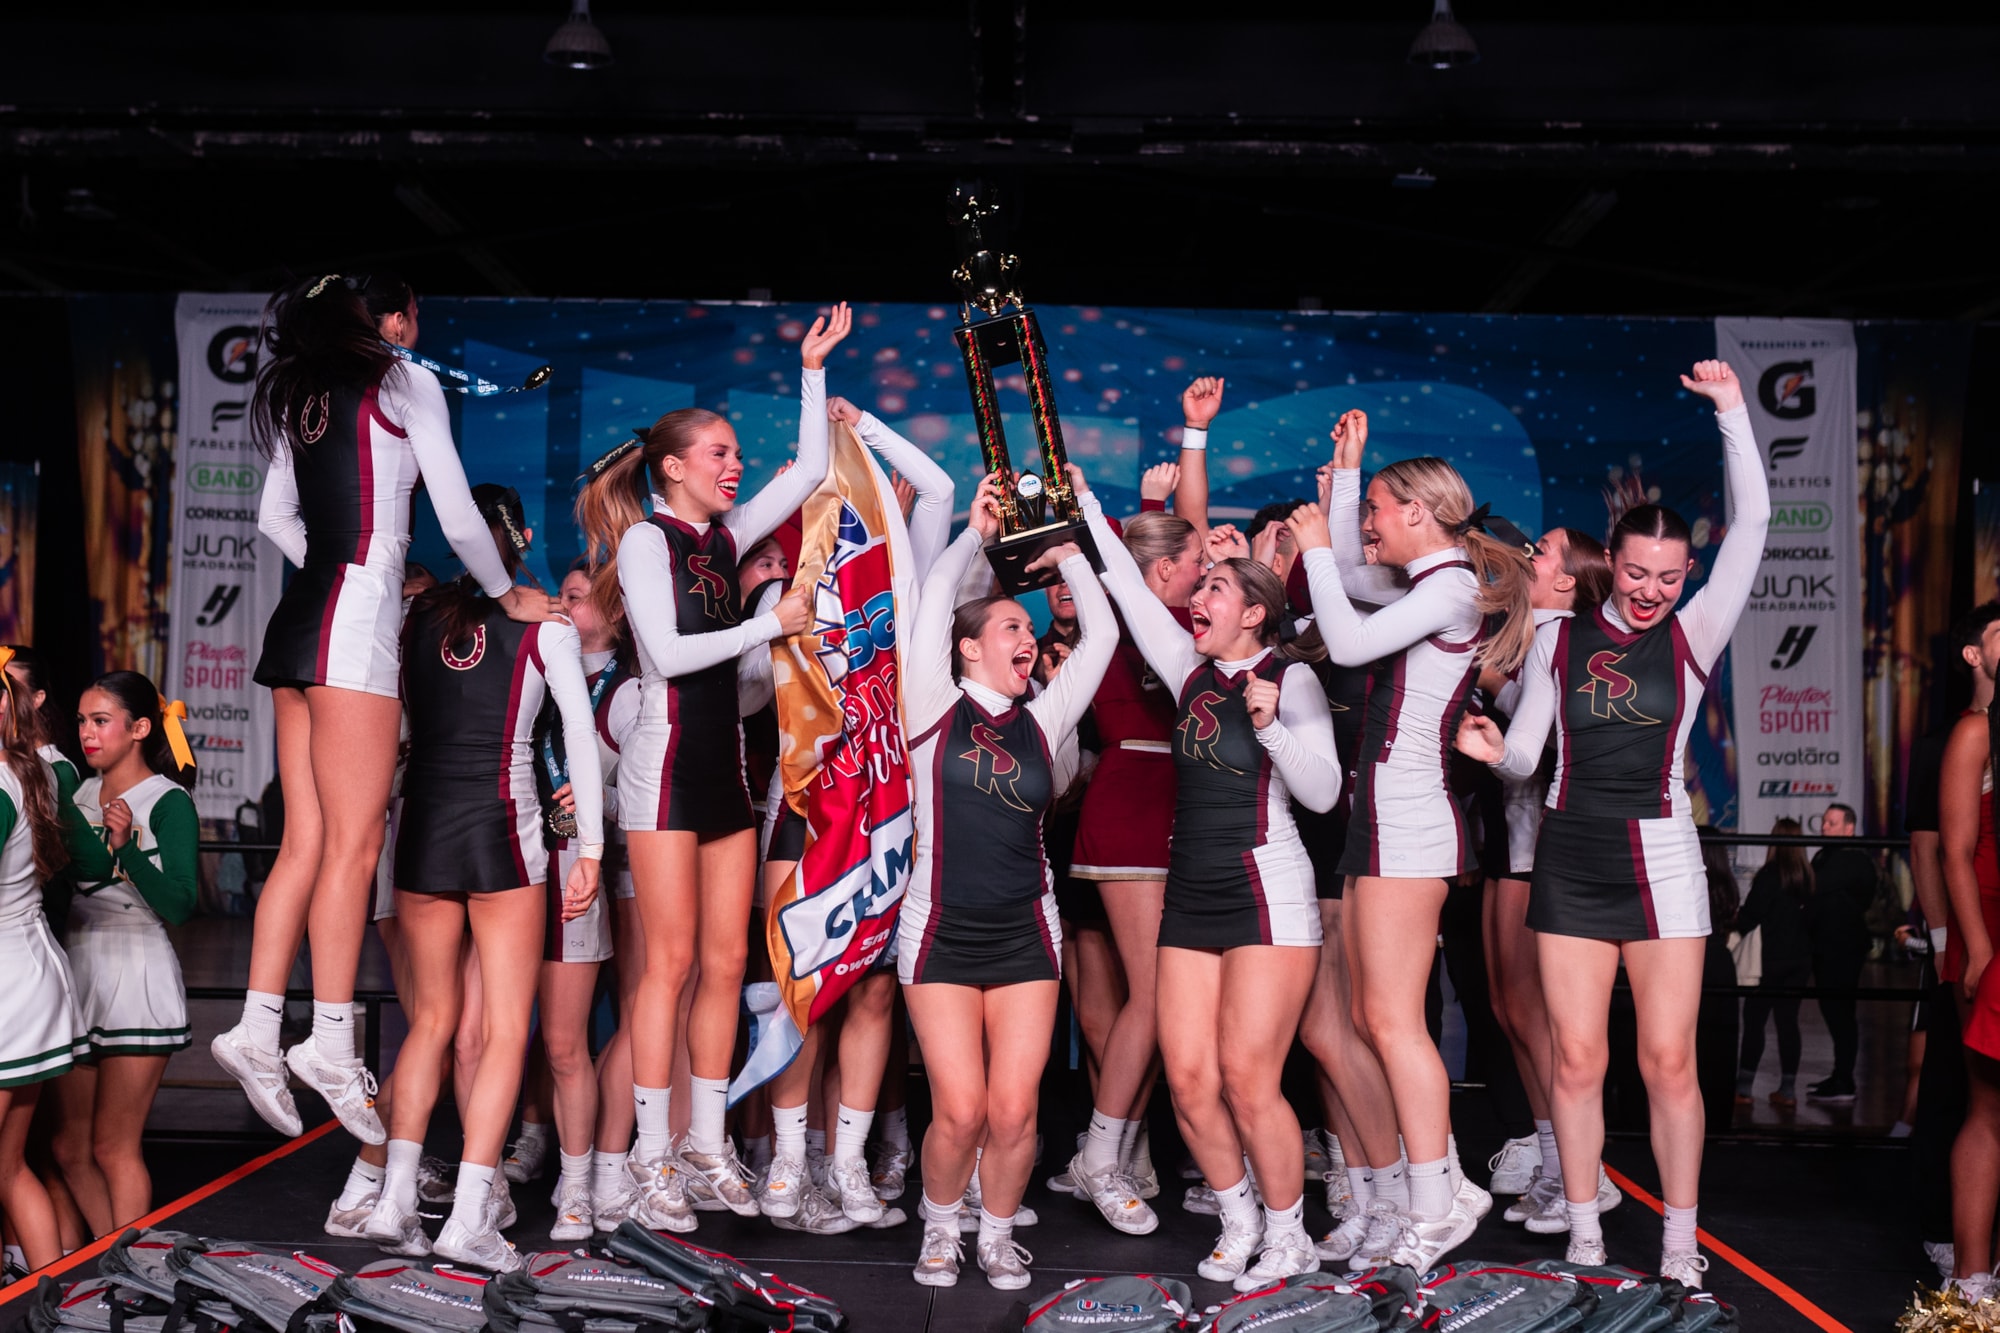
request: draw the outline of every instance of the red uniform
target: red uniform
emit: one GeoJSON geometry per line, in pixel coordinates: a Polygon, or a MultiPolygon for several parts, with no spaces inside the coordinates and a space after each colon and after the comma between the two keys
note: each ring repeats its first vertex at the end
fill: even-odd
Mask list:
{"type": "MultiPolygon", "coordinates": [[[[1103,754],[1085,795],[1070,876],[1105,881],[1166,880],[1176,796],[1176,779],[1170,744],[1177,718],[1177,701],[1151,669],[1121,624],[1121,636],[1111,664],[1093,700],[1093,715],[1103,754]]],[[[1183,628],[1190,624],[1185,608],[1169,608],[1183,628]]]]}
{"type": "MultiPolygon", "coordinates": [[[[1990,940],[2000,941],[2000,848],[1996,848],[1993,793],[1990,786],[1981,799],[1979,838],[1973,854],[1981,908],[1990,940]]],[[[1989,965],[1981,979],[1963,1033],[1964,1045],[1991,1058],[2000,1058],[2000,966],[1989,965]]],[[[1948,937],[1946,967],[1940,974],[1945,980],[1956,981],[1962,976],[1964,953],[1959,931],[1954,927],[1948,937]]]]}

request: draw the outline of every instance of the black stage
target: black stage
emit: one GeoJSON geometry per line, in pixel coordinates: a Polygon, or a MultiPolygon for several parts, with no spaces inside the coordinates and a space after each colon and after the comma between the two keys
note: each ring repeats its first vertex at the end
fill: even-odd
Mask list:
{"type": "MultiPolygon", "coordinates": [[[[1709,1287],[1741,1310],[1744,1333],[1888,1328],[1917,1280],[1928,1280],[1905,1195],[1909,1156],[1900,1143],[1832,1145],[1711,1142],[1703,1175],[1703,1250],[1710,1256],[1709,1287]],[[1714,1242],[1727,1247],[1743,1267],[1723,1256],[1714,1242]]],[[[1143,1239],[1116,1234],[1083,1202],[1050,1195],[1040,1180],[1062,1167],[1074,1127],[1066,1118],[1050,1123],[1049,1150],[1027,1197],[1042,1219],[1016,1235],[1035,1255],[1035,1283],[1024,1293],[1000,1293],[988,1287],[969,1254],[958,1287],[927,1290],[910,1279],[919,1224],[819,1238],[778,1231],[766,1221],[705,1212],[692,1238],[831,1296],[847,1310],[857,1333],[1009,1333],[1020,1328],[1025,1302],[1076,1276],[1114,1271],[1166,1271],[1189,1281],[1199,1300],[1218,1300],[1226,1290],[1193,1277],[1192,1268],[1215,1236],[1215,1219],[1182,1212],[1168,1153],[1162,1152],[1161,1230],[1143,1239]]],[[[319,1227],[352,1159],[352,1141],[334,1127],[191,1203],[152,1224],[279,1249],[304,1249],[342,1267],[357,1267],[379,1256],[371,1247],[326,1238],[319,1227]]],[[[251,1149],[152,1144],[157,1198],[175,1200],[240,1167],[264,1148],[251,1149]]],[[[1630,1197],[1603,1222],[1612,1261],[1649,1269],[1656,1260],[1660,1220],[1642,1199],[1630,1197]]],[[[1563,1237],[1535,1237],[1499,1218],[1504,1199],[1460,1256],[1502,1261],[1560,1256],[1563,1237]]],[[[510,1236],[525,1250],[547,1247],[551,1181],[514,1190],[521,1221],[510,1236]]],[[[1463,1091],[1455,1098],[1465,1161],[1478,1179],[1498,1136],[1478,1132],[1484,1097],[1463,1091]]],[[[1627,1139],[1609,1145],[1609,1165],[1645,1191],[1657,1191],[1646,1143],[1627,1139]]],[[[0,1307],[0,1333],[24,1327],[24,1286],[0,1307]]],[[[442,1117],[429,1149],[447,1158],[455,1156],[456,1138],[442,1117]]],[[[1327,1225],[1314,1191],[1307,1217],[1318,1233],[1327,1225]]],[[[914,1215],[916,1178],[900,1205],[914,1215]]],[[[96,1271],[87,1257],[70,1276],[96,1271]]]]}

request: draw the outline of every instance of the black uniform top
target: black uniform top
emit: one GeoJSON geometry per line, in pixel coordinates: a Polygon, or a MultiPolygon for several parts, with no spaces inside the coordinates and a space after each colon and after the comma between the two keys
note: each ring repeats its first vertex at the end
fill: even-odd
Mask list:
{"type": "MultiPolygon", "coordinates": [[[[674,602],[678,633],[688,635],[725,630],[739,625],[737,557],[733,534],[723,523],[711,523],[704,533],[670,515],[654,514],[648,519],[665,537],[674,573],[674,602]]],[[[736,661],[732,658],[669,679],[671,720],[677,725],[732,738],[738,734],[736,661]]],[[[729,741],[730,763],[735,763],[734,739],[729,741]]],[[[683,744],[699,744],[698,738],[690,734],[683,744]]]]}
{"type": "Polygon", "coordinates": [[[954,708],[939,750],[936,796],[940,816],[936,826],[940,864],[958,868],[934,889],[938,902],[951,911],[998,912],[1037,901],[1049,886],[1049,872],[1041,834],[1042,819],[1054,796],[1052,765],[1047,740],[1035,719],[1021,706],[998,715],[990,714],[971,698],[962,696],[954,708]]]}
{"type": "Polygon", "coordinates": [[[521,651],[525,639],[539,627],[510,620],[495,603],[466,639],[448,646],[440,644],[441,620],[435,603],[420,598],[411,611],[405,635],[403,690],[410,731],[410,749],[403,790],[409,796],[503,799],[536,794],[530,747],[542,695],[538,689],[532,707],[523,709],[522,669],[530,664],[521,651]]]}
{"type": "Polygon", "coordinates": [[[1602,609],[1562,622],[1553,661],[1561,710],[1560,750],[1552,807],[1608,818],[1660,818],[1672,816],[1685,729],[1693,719],[1686,714],[1690,691],[1683,687],[1683,676],[1691,672],[1703,686],[1707,678],[1693,658],[1678,616],[1638,633],[1624,633],[1609,623],[1602,609]]]}
{"type": "Polygon", "coordinates": [[[1244,852],[1265,843],[1269,829],[1271,779],[1269,750],[1258,741],[1245,700],[1247,684],[1254,677],[1279,683],[1286,666],[1273,652],[1231,679],[1213,660],[1203,658],[1182,686],[1173,752],[1178,785],[1170,877],[1198,882],[1206,871],[1220,871],[1232,877],[1242,874],[1244,852]]]}

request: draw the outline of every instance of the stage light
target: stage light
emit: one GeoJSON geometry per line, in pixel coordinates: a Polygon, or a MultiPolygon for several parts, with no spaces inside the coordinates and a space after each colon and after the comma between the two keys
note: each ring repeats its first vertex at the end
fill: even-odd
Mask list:
{"type": "Polygon", "coordinates": [[[1471,35],[1456,19],[1449,0],[1434,0],[1433,17],[1413,41],[1407,57],[1408,63],[1439,70],[1449,69],[1478,62],[1480,58],[1478,48],[1471,35]]]}
{"type": "Polygon", "coordinates": [[[593,70],[609,66],[614,60],[608,40],[592,20],[589,0],[572,0],[571,14],[551,37],[543,53],[546,62],[576,70],[593,70]]]}

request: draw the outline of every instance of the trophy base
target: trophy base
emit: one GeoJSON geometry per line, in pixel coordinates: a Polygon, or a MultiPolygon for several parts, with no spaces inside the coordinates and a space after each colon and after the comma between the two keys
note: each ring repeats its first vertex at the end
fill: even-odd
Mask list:
{"type": "Polygon", "coordinates": [[[1058,521],[1020,533],[1000,536],[986,546],[985,551],[1003,593],[1011,597],[1048,587],[1061,580],[1059,569],[1049,568],[1029,572],[1026,568],[1051,548],[1068,543],[1077,543],[1096,571],[1102,574],[1104,566],[1087,523],[1058,521]]]}

